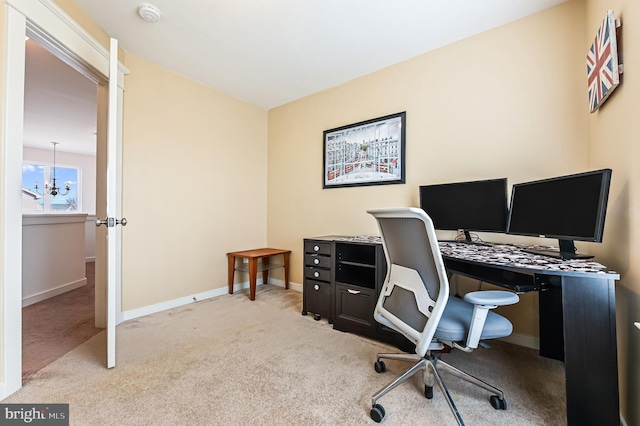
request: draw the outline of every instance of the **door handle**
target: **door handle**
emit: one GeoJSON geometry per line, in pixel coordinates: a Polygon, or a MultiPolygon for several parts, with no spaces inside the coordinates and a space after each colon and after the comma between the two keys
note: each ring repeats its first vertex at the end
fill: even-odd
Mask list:
{"type": "Polygon", "coordinates": [[[122,218],[121,221],[111,217],[107,217],[104,219],[97,218],[95,221],[97,227],[104,225],[108,227],[115,227],[115,226],[120,224],[120,225],[124,226],[128,223],[126,218],[122,218]]]}
{"type": "Polygon", "coordinates": [[[104,225],[108,227],[109,227],[109,225],[108,223],[110,218],[107,217],[104,219],[97,218],[95,221],[96,225],[96,227],[102,226],[100,225],[104,225]]]}

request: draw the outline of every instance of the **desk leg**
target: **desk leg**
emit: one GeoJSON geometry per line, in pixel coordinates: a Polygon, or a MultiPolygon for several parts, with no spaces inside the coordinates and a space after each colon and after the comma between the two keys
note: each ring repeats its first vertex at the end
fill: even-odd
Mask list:
{"type": "Polygon", "coordinates": [[[269,268],[270,258],[266,257],[262,259],[263,266],[262,277],[262,281],[263,285],[267,284],[268,282],[268,278],[269,268]]]}
{"type": "Polygon", "coordinates": [[[285,285],[285,289],[289,289],[289,270],[290,256],[290,252],[283,254],[284,258],[284,273],[285,285]]]}
{"type": "Polygon", "coordinates": [[[228,292],[229,294],[233,294],[234,288],[233,290],[234,283],[235,261],[235,256],[229,255],[228,256],[228,292]]]}
{"type": "Polygon", "coordinates": [[[256,291],[257,273],[258,258],[251,257],[249,260],[249,269],[250,291],[250,300],[255,300],[256,291]]]}
{"type": "Polygon", "coordinates": [[[564,276],[562,280],[562,299],[564,319],[565,367],[567,406],[567,425],[619,425],[619,405],[614,281],[605,279],[585,279],[564,276]]]}
{"type": "Polygon", "coordinates": [[[561,283],[548,286],[538,293],[539,301],[540,348],[540,355],[546,357],[562,361],[565,359],[564,347],[564,343],[562,292],[561,283]]]}

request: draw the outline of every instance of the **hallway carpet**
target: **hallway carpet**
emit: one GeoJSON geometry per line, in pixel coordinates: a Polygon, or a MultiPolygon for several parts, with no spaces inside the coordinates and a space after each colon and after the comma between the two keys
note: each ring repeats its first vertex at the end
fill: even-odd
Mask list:
{"type": "Polygon", "coordinates": [[[95,263],[89,262],[86,266],[87,285],[71,291],[23,308],[22,312],[23,352],[23,382],[27,382],[33,374],[102,331],[94,326],[95,263]]]}

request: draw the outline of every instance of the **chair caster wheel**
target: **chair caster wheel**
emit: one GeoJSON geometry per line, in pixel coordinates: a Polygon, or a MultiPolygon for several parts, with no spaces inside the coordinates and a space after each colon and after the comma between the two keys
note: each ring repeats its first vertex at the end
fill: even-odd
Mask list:
{"type": "Polygon", "coordinates": [[[492,395],[490,398],[490,402],[493,408],[497,410],[507,410],[507,403],[506,399],[499,399],[497,395],[492,395]]]}
{"type": "Polygon", "coordinates": [[[434,398],[433,397],[433,388],[434,387],[425,385],[424,392],[425,398],[430,399],[434,398]]]}
{"type": "Polygon", "coordinates": [[[300,313],[304,316],[305,316],[309,313],[307,311],[303,311],[300,313]]]}
{"type": "Polygon", "coordinates": [[[378,373],[382,373],[386,372],[386,366],[384,362],[379,360],[374,363],[374,365],[375,371],[378,373]]]}
{"type": "Polygon", "coordinates": [[[319,321],[321,319],[321,315],[316,313],[315,315],[314,313],[314,319],[315,321],[319,321]]]}
{"type": "Polygon", "coordinates": [[[377,423],[379,423],[384,419],[386,414],[384,408],[379,404],[375,404],[374,406],[373,404],[371,411],[370,410],[370,415],[373,421],[377,423]]]}

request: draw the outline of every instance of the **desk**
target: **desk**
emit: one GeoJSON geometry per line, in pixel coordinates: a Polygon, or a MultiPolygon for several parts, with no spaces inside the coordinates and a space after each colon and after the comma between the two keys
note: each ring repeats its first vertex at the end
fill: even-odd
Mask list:
{"type": "Polygon", "coordinates": [[[268,270],[281,267],[284,267],[285,288],[289,289],[289,263],[291,251],[271,248],[261,248],[227,253],[228,261],[228,293],[233,295],[234,275],[235,270],[241,270],[249,273],[250,289],[250,300],[255,300],[258,269],[262,272],[262,276],[263,284],[267,284],[268,278],[268,270]],[[236,266],[236,257],[248,259],[248,267],[236,266]],[[283,264],[271,264],[270,258],[279,255],[283,255],[283,264]]]}
{"type": "MultiPolygon", "coordinates": [[[[523,252],[524,247],[502,244],[479,245],[440,241],[439,245],[448,273],[462,275],[518,292],[537,292],[539,297],[540,355],[564,361],[566,386],[567,420],[569,425],[619,425],[619,401],[614,286],[620,275],[598,263],[587,260],[564,260],[523,252]]],[[[398,336],[406,343],[406,339],[396,333],[390,335],[373,319],[373,312],[386,272],[386,259],[378,254],[382,249],[380,236],[324,236],[304,241],[331,243],[331,263],[327,269],[328,279],[331,285],[331,300],[335,301],[332,315],[334,328],[343,331],[358,333],[397,344],[393,339],[398,336]]],[[[306,267],[305,272],[314,272],[306,267]]]]}
{"type": "Polygon", "coordinates": [[[567,412],[568,425],[619,425],[619,406],[614,283],[620,275],[595,262],[584,260],[563,260],[526,253],[518,246],[497,244],[488,246],[447,242],[440,242],[440,249],[448,272],[466,276],[519,292],[537,291],[539,295],[540,355],[565,361],[567,412]]]}

